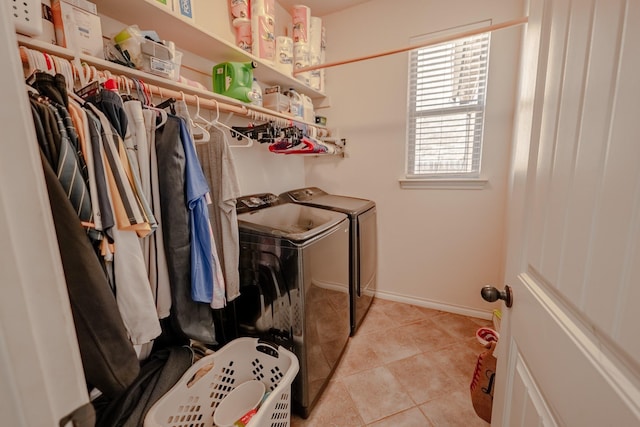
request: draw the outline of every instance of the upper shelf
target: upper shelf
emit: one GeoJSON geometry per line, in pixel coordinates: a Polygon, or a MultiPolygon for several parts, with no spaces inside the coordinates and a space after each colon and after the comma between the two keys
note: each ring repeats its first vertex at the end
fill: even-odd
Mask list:
{"type": "MultiPolygon", "coordinates": [[[[141,80],[165,89],[164,95],[179,98],[184,98],[185,94],[202,99],[203,106],[208,103],[213,105],[221,111],[238,112],[243,115],[252,110],[263,115],[266,120],[278,120],[288,122],[292,121],[316,128],[320,133],[327,134],[326,127],[314,123],[306,122],[298,118],[261,107],[250,105],[229,97],[204,90],[142,71],[130,68],[96,57],[80,54],[79,61],[94,66],[101,71],[109,71],[116,76],[120,75],[141,80]],[[175,91],[173,95],[168,91],[175,91]]],[[[76,54],[69,49],[54,45],[26,36],[17,34],[18,44],[36,50],[70,60],[74,60],[76,54]]],[[[162,99],[162,92],[159,93],[162,99]]]]}
{"type": "Polygon", "coordinates": [[[98,12],[127,25],[137,25],[142,29],[148,30],[155,29],[164,40],[170,40],[174,42],[178,50],[188,51],[198,56],[217,62],[229,61],[240,62],[256,61],[259,65],[254,71],[255,77],[260,81],[270,85],[279,85],[284,88],[293,88],[315,100],[325,98],[324,93],[317,91],[293,77],[285,75],[275,68],[271,64],[244,51],[226,40],[175,15],[171,14],[154,4],[154,0],[149,1],[119,0],[93,0],[97,5],[98,12]]]}

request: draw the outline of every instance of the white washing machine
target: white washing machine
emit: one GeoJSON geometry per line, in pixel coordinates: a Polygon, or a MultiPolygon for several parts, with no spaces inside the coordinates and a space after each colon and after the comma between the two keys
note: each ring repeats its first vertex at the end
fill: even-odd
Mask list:
{"type": "Polygon", "coordinates": [[[274,194],[265,193],[239,198],[237,204],[240,247],[240,296],[235,300],[236,320],[239,335],[257,337],[273,341],[290,349],[299,358],[300,370],[292,385],[292,407],[295,412],[306,418],[327,384],[344,351],[350,335],[349,290],[349,220],[346,214],[285,202],[274,194]]]}
{"type": "Polygon", "coordinates": [[[308,187],[289,191],[280,195],[280,197],[295,203],[343,213],[348,216],[350,223],[350,287],[351,335],[355,334],[366,315],[369,309],[377,287],[377,217],[375,201],[354,197],[330,194],[316,187],[308,187]]]}

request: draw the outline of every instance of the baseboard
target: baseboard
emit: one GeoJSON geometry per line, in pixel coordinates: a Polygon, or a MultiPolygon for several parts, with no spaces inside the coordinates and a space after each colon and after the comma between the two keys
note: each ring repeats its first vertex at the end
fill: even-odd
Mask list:
{"type": "Polygon", "coordinates": [[[375,294],[375,298],[410,304],[431,309],[483,319],[488,320],[492,320],[492,311],[487,311],[461,306],[415,297],[410,297],[403,295],[378,290],[375,294]]]}

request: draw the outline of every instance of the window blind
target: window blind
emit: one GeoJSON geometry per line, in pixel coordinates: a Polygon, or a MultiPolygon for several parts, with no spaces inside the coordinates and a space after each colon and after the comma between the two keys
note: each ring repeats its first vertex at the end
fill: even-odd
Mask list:
{"type": "Polygon", "coordinates": [[[413,50],[410,56],[407,176],[410,178],[429,177],[479,177],[482,142],[490,33],[482,34],[419,49],[413,50]]]}

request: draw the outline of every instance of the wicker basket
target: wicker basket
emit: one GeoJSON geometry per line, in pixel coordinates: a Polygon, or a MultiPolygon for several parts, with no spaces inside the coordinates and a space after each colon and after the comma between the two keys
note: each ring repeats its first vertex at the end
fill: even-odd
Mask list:
{"type": "Polygon", "coordinates": [[[213,415],[221,400],[238,385],[250,380],[258,380],[264,383],[269,394],[246,427],[286,427],[290,426],[291,402],[291,385],[299,369],[299,364],[295,355],[286,349],[255,338],[239,338],[226,345],[214,354],[204,357],[192,366],[183,376],[178,383],[151,408],[145,418],[144,427],[213,427],[213,415]]]}

